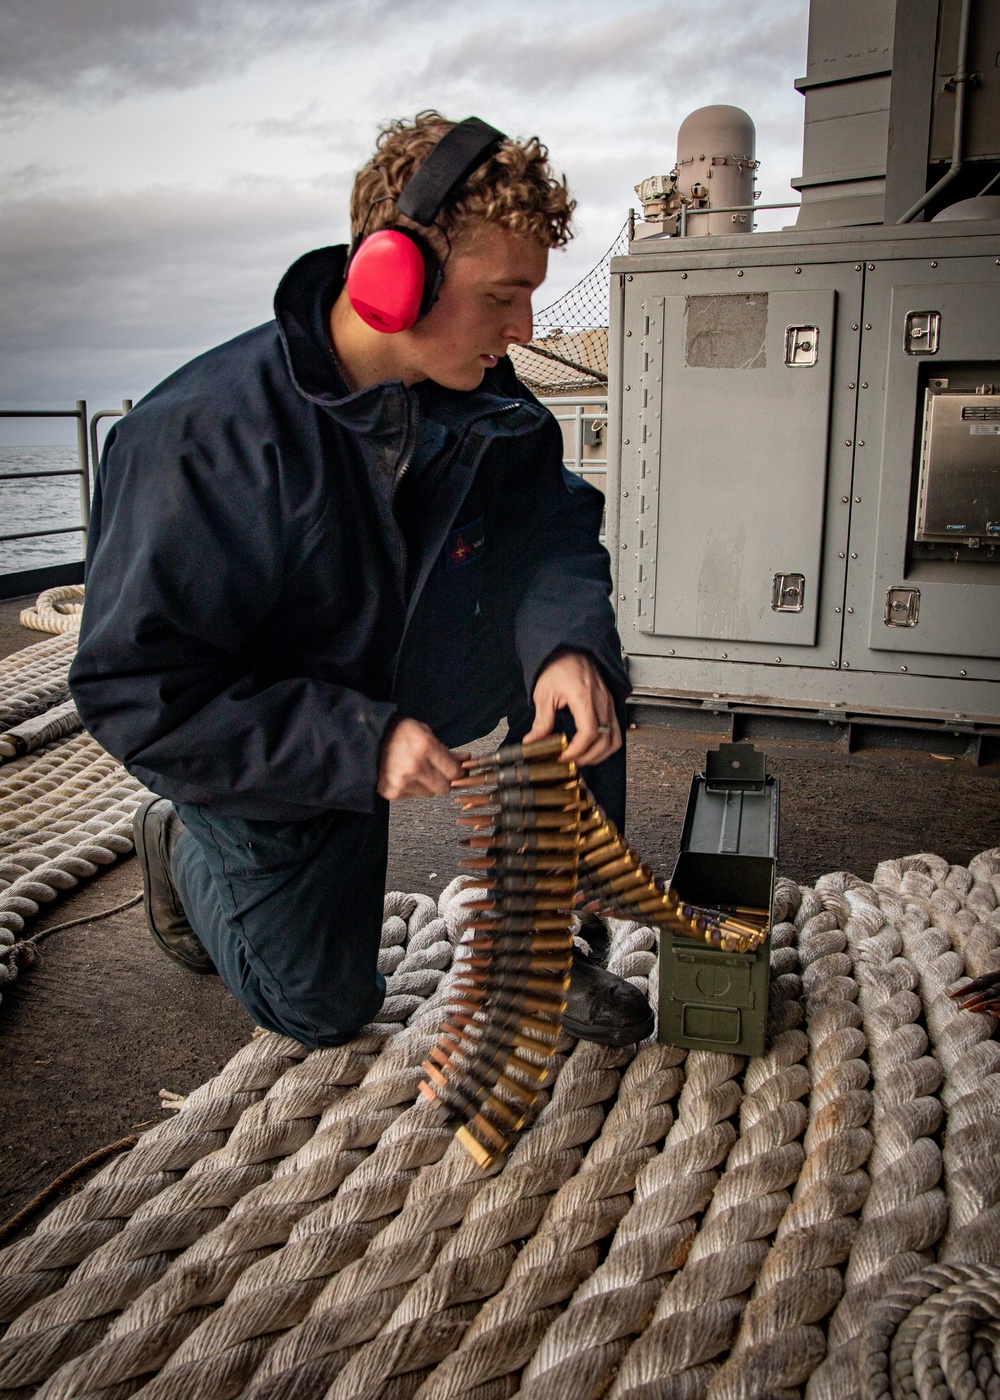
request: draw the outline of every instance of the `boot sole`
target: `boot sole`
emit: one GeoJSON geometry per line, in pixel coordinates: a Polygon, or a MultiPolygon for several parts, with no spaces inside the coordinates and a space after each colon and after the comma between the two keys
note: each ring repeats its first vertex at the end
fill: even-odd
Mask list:
{"type": "Polygon", "coordinates": [[[620,1048],[646,1039],[654,1032],[655,1020],[651,1013],[644,1021],[629,1026],[617,1027],[597,1027],[565,1017],[562,1022],[564,1031],[578,1039],[614,1048],[620,1048]]]}
{"type": "Polygon", "coordinates": [[[171,960],[189,972],[205,976],[218,975],[217,970],[211,962],[207,967],[187,959],[166,943],[157,930],[152,917],[147,833],[146,822],[149,811],[160,799],[155,796],[146,800],[137,811],[133,823],[135,849],[143,879],[143,907],[148,929],[161,952],[171,960]]]}

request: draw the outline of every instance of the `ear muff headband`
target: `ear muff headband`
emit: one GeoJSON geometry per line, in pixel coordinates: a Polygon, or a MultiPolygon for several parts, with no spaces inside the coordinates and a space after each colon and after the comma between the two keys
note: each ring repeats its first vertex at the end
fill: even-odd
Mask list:
{"type": "MultiPolygon", "coordinates": [[[[360,318],[374,329],[390,334],[409,328],[435,303],[444,269],[427,241],[412,230],[392,226],[365,237],[363,225],[350,253],[346,277],[349,300],[360,318]]],[[[424,227],[430,227],[451,195],[506,139],[505,135],[474,116],[456,125],[438,142],[395,200],[398,212],[424,227]]],[[[365,224],[370,216],[372,205],[366,215],[365,224]]]]}

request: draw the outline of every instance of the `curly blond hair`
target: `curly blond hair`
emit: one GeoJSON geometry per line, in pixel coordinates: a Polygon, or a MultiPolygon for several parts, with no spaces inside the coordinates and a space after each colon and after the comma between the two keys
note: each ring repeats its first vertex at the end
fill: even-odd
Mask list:
{"type": "MultiPolygon", "coordinates": [[[[493,223],[536,241],[544,248],[564,247],[572,236],[570,225],[576,202],[569,196],[564,176],[557,180],[549,163],[547,149],[535,136],[522,141],[506,138],[494,155],[475,170],[437,217],[436,225],[454,246],[472,235],[476,224],[493,223]]],[[[421,111],[412,121],[396,120],[381,128],[374,155],[356,175],[350,205],[352,237],[356,237],[364,224],[366,235],[391,224],[420,228],[397,214],[394,199],[437,143],[456,124],[433,110],[421,111]]]]}

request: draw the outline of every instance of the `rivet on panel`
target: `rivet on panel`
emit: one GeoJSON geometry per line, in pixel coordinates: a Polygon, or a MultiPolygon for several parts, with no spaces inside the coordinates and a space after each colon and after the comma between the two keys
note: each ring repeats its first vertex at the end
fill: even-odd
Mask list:
{"type": "Polygon", "coordinates": [[[873,263],[869,263],[868,266],[868,270],[875,270],[875,264],[873,263]]]}
{"type": "Polygon", "coordinates": [[[963,677],[967,676],[967,671],[963,669],[958,673],[963,677]]]}
{"type": "Polygon", "coordinates": [[[900,666],[900,671],[905,673],[908,671],[908,667],[905,665],[900,666]]]}
{"type": "Polygon", "coordinates": [[[859,264],[855,264],[855,270],[858,271],[862,270],[862,264],[858,263],[859,264]]]}
{"type": "Polygon", "coordinates": [[[775,657],[775,662],[777,663],[781,663],[781,659],[780,655],[775,657]]]}
{"type": "Polygon", "coordinates": [[[631,338],[632,334],[631,330],[626,330],[625,334],[627,338],[631,338]]]}
{"type": "Polygon", "coordinates": [[[688,273],[684,271],[681,275],[682,280],[686,280],[688,277],[688,273]]]}
{"type": "Polygon", "coordinates": [[[938,261],[933,259],[929,265],[933,268],[938,268],[938,261]]]}
{"type": "Polygon", "coordinates": [[[870,323],[865,323],[865,330],[871,330],[872,328],[872,324],[870,323]]]}
{"type": "Polygon", "coordinates": [[[725,653],[721,653],[721,659],[728,659],[728,653],[723,652],[725,653]]]}
{"type": "Polygon", "coordinates": [[[630,439],[628,438],[624,438],[623,441],[623,445],[630,445],[630,439]]]}
{"type": "Polygon", "coordinates": [[[801,274],[802,269],[800,268],[802,267],[795,267],[794,271],[796,275],[797,274],[801,274]]]}
{"type": "Polygon", "coordinates": [[[861,499],[863,499],[859,496],[854,497],[855,503],[861,503],[861,499]]]}
{"type": "Polygon", "coordinates": [[[624,550],[623,551],[627,549],[627,545],[624,541],[621,545],[621,550],[624,550]]]}
{"type": "Polygon", "coordinates": [[[837,605],[834,609],[835,614],[840,614],[841,612],[841,607],[837,605]]]}
{"type": "Polygon", "coordinates": [[[845,558],[845,553],[844,551],[840,551],[838,555],[838,556],[841,560],[845,558]]]}
{"type": "Polygon", "coordinates": [[[854,390],[856,386],[854,382],[850,382],[847,386],[849,390],[854,390]]]}
{"type": "Polygon", "coordinates": [[[671,656],[675,655],[675,649],[669,649],[667,654],[671,656]]]}
{"type": "Polygon", "coordinates": [[[850,663],[846,661],[842,663],[843,667],[843,668],[848,669],[850,668],[850,663]]]}
{"type": "Polygon", "coordinates": [[[856,552],[852,552],[851,557],[851,558],[855,560],[858,558],[858,554],[856,552]]]}
{"type": "Polygon", "coordinates": [[[862,382],[861,387],[862,389],[866,389],[869,387],[867,382],[862,382]]]}
{"type": "Polygon", "coordinates": [[[849,497],[845,495],[846,496],[841,497],[842,503],[846,504],[849,503],[849,497]]]}
{"type": "Polygon", "coordinates": [[[846,612],[850,615],[853,615],[854,611],[853,607],[848,607],[846,612]]]}
{"type": "Polygon", "coordinates": [[[845,446],[847,447],[851,447],[852,445],[852,441],[851,439],[847,439],[846,441],[845,439],[845,446]]]}
{"type": "Polygon", "coordinates": [[[859,327],[858,323],[853,323],[851,327],[852,331],[858,331],[859,327]]]}
{"type": "Polygon", "coordinates": [[[865,441],[863,440],[859,440],[858,442],[858,446],[863,448],[865,445],[865,441]]]}
{"type": "Polygon", "coordinates": [[[632,274],[628,274],[626,280],[630,282],[633,281],[633,276],[632,274]]]}
{"type": "Polygon", "coordinates": [[[744,276],[743,270],[738,270],[737,272],[737,276],[740,277],[744,276]]]}

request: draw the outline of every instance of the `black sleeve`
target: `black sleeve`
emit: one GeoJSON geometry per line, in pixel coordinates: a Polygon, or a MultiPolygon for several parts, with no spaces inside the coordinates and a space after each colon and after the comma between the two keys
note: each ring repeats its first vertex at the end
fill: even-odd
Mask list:
{"type": "Polygon", "coordinates": [[[336,808],[369,812],[374,806],[379,745],[395,706],[320,679],[276,677],[261,669],[261,637],[281,623],[279,606],[288,555],[295,545],[287,533],[289,512],[273,443],[241,442],[232,421],[206,434],[178,423],[176,413],[157,416],[139,407],[110,434],[98,476],[86,569],[86,598],[78,653],[71,671],[71,690],[86,728],[139,779],[164,797],[211,806],[222,814],[288,821],[336,808]]]}
{"type": "Polygon", "coordinates": [[[533,498],[534,517],[529,526],[526,553],[526,580],[516,615],[515,638],[528,696],[532,694],[539,671],[554,653],[563,649],[589,652],[597,662],[616,701],[622,701],[630,692],[610,597],[612,587],[609,557],[599,538],[604,501],[600,492],[563,466],[561,433],[553,419],[546,431],[545,448],[533,498]]]}

